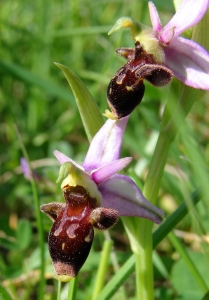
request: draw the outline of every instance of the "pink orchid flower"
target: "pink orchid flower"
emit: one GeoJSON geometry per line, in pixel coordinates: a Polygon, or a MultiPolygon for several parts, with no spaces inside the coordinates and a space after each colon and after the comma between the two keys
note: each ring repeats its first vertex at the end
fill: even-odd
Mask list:
{"type": "Polygon", "coordinates": [[[209,6],[209,0],[183,0],[180,5],[176,13],[170,21],[163,27],[162,27],[158,13],[153,3],[149,1],[150,16],[155,36],[158,40],[159,44],[163,49],[165,56],[164,64],[171,70],[173,71],[175,77],[176,77],[185,84],[192,87],[200,89],[209,90],[209,53],[202,47],[194,41],[181,37],[180,36],[184,31],[198,23],[201,20],[209,6]]]}
{"type": "MultiPolygon", "coordinates": [[[[114,120],[108,119],[104,125],[95,136],[92,141],[82,166],[77,163],[59,151],[54,151],[54,154],[62,165],[67,162],[69,162],[75,167],[78,172],[82,172],[85,176],[86,186],[83,185],[91,197],[97,198],[98,202],[101,207],[110,208],[117,210],[120,216],[134,216],[146,218],[156,223],[161,223],[164,215],[163,211],[151,204],[144,196],[132,179],[127,176],[119,174],[116,174],[131,162],[132,158],[128,157],[119,159],[123,135],[128,120],[128,116],[119,120],[114,120]],[[94,190],[93,192],[89,186],[94,185],[94,190]]],[[[62,186],[65,186],[64,179],[62,186]]]]}
{"type": "Polygon", "coordinates": [[[164,216],[163,211],[153,205],[146,199],[133,181],[127,176],[116,174],[118,172],[130,163],[131,157],[119,159],[123,135],[128,120],[128,116],[119,120],[108,120],[95,136],[92,141],[82,166],[58,151],[53,152],[62,165],[61,166],[58,181],[62,180],[61,186],[66,203],[53,202],[40,206],[41,211],[49,216],[53,223],[48,239],[49,252],[53,263],[56,279],[65,282],[69,281],[76,277],[83,264],[88,256],[94,237],[94,228],[102,230],[110,228],[117,222],[119,215],[124,216],[134,216],[146,218],[156,223],[160,223],[164,216]]]}

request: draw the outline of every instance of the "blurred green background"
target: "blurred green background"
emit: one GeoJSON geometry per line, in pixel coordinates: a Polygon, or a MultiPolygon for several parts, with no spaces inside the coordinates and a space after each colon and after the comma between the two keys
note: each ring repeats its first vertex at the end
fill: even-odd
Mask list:
{"type": "MultiPolygon", "coordinates": [[[[129,16],[151,27],[148,9],[148,1],[130,0],[114,0],[104,1],[88,0],[50,1],[0,0],[0,26],[1,30],[0,49],[0,130],[1,134],[0,171],[1,194],[0,201],[0,278],[3,286],[10,289],[13,299],[36,299],[38,276],[36,272],[39,266],[34,205],[30,184],[23,176],[20,166],[20,159],[23,155],[19,141],[15,132],[14,125],[18,128],[27,151],[33,167],[40,177],[37,183],[41,203],[60,201],[62,197],[59,186],[55,183],[58,173],[58,164],[52,155],[55,148],[81,163],[89,146],[72,93],[62,72],[52,62],[58,62],[67,66],[77,74],[87,86],[103,113],[107,107],[106,92],[108,83],[125,61],[114,52],[117,47],[134,47],[128,30],[121,30],[109,37],[107,33],[121,16],[129,16]]],[[[162,207],[168,216],[201,184],[206,195],[208,191],[209,133],[209,97],[205,94],[193,108],[186,123],[172,146],[162,183],[158,205],[162,207]]],[[[141,185],[144,181],[160,128],[162,111],[167,99],[172,103],[178,100],[179,84],[174,78],[172,83],[160,90],[147,84],[143,102],[132,114],[125,134],[122,155],[133,156],[134,160],[127,172],[141,185]]],[[[178,282],[179,275],[185,268],[174,248],[169,240],[165,239],[158,247],[162,262],[168,273],[164,274],[157,267],[155,271],[156,287],[156,299],[201,299],[201,290],[193,284],[190,273],[186,275],[186,283],[178,282]],[[197,292],[186,295],[192,284],[197,292]]],[[[204,266],[208,266],[208,239],[209,223],[208,218],[209,204],[206,196],[204,202],[200,203],[196,211],[181,222],[178,234],[192,255],[200,255],[194,260],[203,265],[202,272],[207,272],[204,266]]],[[[77,299],[89,299],[95,276],[95,269],[98,264],[103,239],[103,235],[97,231],[92,252],[81,273],[82,279],[77,299]]],[[[121,222],[111,231],[119,263],[124,263],[131,253],[121,222]]],[[[160,14],[162,23],[166,24],[174,13],[172,1],[163,2],[159,0],[154,2],[160,14]]],[[[50,260],[47,255],[48,271],[47,292],[44,299],[55,299],[56,285],[52,278],[52,269],[50,260]]],[[[127,281],[127,299],[134,299],[134,277],[127,281]]],[[[45,235],[47,243],[47,233],[51,225],[51,221],[44,217],[45,235]]],[[[110,265],[109,277],[113,272],[110,265]]],[[[120,295],[116,295],[114,299],[120,299],[120,295]]]]}

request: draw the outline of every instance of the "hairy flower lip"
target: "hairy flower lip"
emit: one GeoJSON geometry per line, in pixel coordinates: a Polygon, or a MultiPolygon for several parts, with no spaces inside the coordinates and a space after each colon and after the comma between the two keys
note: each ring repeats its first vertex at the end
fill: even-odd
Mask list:
{"type": "Polygon", "coordinates": [[[108,229],[115,225],[117,222],[119,215],[117,210],[111,208],[97,207],[95,199],[90,196],[83,186],[78,185],[74,187],[64,186],[64,192],[65,203],[49,203],[40,207],[41,211],[49,216],[53,222],[48,238],[49,252],[54,266],[55,278],[60,281],[65,282],[69,281],[76,277],[79,271],[85,262],[89,254],[94,236],[94,228],[102,230],[108,229]]]}

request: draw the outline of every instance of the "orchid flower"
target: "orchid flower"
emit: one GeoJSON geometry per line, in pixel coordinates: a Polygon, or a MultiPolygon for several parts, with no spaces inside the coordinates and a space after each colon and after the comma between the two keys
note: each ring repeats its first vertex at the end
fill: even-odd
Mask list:
{"type": "Polygon", "coordinates": [[[185,84],[200,89],[209,90],[209,53],[197,43],[179,36],[183,31],[199,22],[204,15],[209,5],[209,0],[183,0],[174,16],[163,29],[157,11],[153,3],[149,2],[150,15],[153,29],[146,26],[128,17],[123,17],[119,19],[109,33],[110,34],[122,28],[130,28],[132,37],[135,41],[135,48],[120,48],[115,51],[129,61],[122,67],[121,67],[111,80],[107,89],[107,99],[111,112],[107,110],[104,115],[109,118],[115,119],[119,119],[130,114],[143,98],[145,89],[144,80],[146,80],[156,87],[160,87],[168,84],[173,76],[177,77],[181,81],[185,84]]]}
{"type": "Polygon", "coordinates": [[[204,15],[209,5],[209,0],[183,0],[180,5],[176,13],[164,28],[162,27],[158,13],[153,3],[149,2],[150,15],[153,29],[146,26],[128,17],[123,17],[119,19],[109,33],[110,34],[121,28],[130,28],[132,37],[135,41],[135,48],[120,48],[116,50],[117,53],[127,59],[128,61],[115,75],[109,83],[107,91],[107,99],[111,112],[106,110],[104,116],[114,119],[119,119],[130,114],[141,101],[143,97],[145,89],[143,81],[146,80],[155,86],[159,87],[168,84],[173,76],[177,77],[181,81],[185,84],[192,87],[205,90],[209,90],[209,54],[205,49],[195,42],[179,36],[185,30],[199,22],[204,15]]]}
{"type": "Polygon", "coordinates": [[[61,281],[68,281],[75,277],[88,256],[93,238],[93,227],[100,229],[107,229],[114,225],[119,216],[134,216],[146,218],[156,223],[160,223],[164,215],[163,211],[153,205],[145,199],[142,193],[131,178],[117,173],[131,162],[132,158],[128,157],[119,159],[123,135],[129,116],[118,120],[108,120],[95,136],[92,141],[82,166],[77,163],[59,151],[55,151],[54,154],[61,164],[60,174],[58,180],[62,180],[61,187],[63,191],[66,204],[57,202],[46,204],[41,206],[41,210],[49,216],[54,223],[49,235],[49,248],[55,271],[55,277],[61,281]]]}
{"type": "MultiPolygon", "coordinates": [[[[94,137],[92,141],[82,166],[79,165],[74,161],[58,151],[54,151],[54,154],[61,164],[69,162],[75,167],[77,171],[80,171],[85,178],[78,182],[76,183],[83,186],[89,192],[92,197],[96,197],[100,206],[109,208],[110,207],[118,210],[120,216],[135,216],[149,219],[156,223],[161,223],[163,216],[163,212],[159,209],[152,205],[149,201],[145,199],[141,191],[128,176],[116,174],[131,162],[132,158],[128,157],[119,159],[123,135],[129,117],[127,117],[117,121],[109,119],[94,137]]],[[[62,187],[71,180],[73,181],[71,174],[62,182],[62,187]]]]}

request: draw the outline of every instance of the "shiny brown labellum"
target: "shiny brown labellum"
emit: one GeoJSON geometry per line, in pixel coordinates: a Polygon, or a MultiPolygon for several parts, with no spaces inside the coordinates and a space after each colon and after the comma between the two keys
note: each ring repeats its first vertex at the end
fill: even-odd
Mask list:
{"type": "Polygon", "coordinates": [[[96,199],[90,197],[90,196],[82,186],[71,187],[67,185],[63,190],[66,203],[51,203],[41,206],[41,211],[47,214],[54,222],[50,231],[48,239],[49,250],[55,270],[56,278],[61,281],[68,281],[75,277],[85,261],[90,251],[94,235],[93,226],[100,229],[106,229],[115,224],[118,218],[118,212],[115,210],[99,207],[96,208],[96,199]]]}
{"type": "Polygon", "coordinates": [[[118,71],[110,82],[107,91],[107,96],[108,104],[115,117],[119,119],[126,116],[130,114],[134,109],[141,101],[144,95],[145,87],[143,81],[145,79],[155,86],[159,87],[164,85],[168,83],[171,79],[173,74],[169,69],[162,65],[156,63],[154,58],[152,54],[147,54],[139,42],[135,42],[135,49],[127,48],[121,48],[117,49],[117,53],[125,58],[129,61],[118,71]]]}

